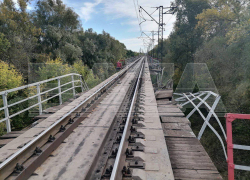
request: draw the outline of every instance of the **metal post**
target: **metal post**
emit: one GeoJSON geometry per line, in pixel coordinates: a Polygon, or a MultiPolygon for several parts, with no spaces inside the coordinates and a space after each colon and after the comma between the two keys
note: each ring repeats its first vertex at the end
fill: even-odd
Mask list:
{"type": "Polygon", "coordinates": [[[162,56],[163,51],[162,53],[163,49],[163,6],[159,6],[159,25],[158,40],[158,49],[160,56],[159,55],[159,60],[162,64],[162,58],[163,54],[162,56]]]}
{"type": "Polygon", "coordinates": [[[158,34],[158,43],[157,54],[157,58],[161,63],[162,61],[162,47],[163,43],[162,45],[163,37],[163,6],[159,6],[159,19],[158,34]]]}
{"type": "Polygon", "coordinates": [[[58,88],[59,96],[59,100],[60,106],[62,103],[62,98],[61,89],[61,85],[60,78],[58,78],[58,88]]]}
{"type": "Polygon", "coordinates": [[[72,81],[73,93],[74,98],[76,94],[75,95],[75,90],[74,79],[74,75],[71,75],[72,81]]]}
{"type": "Polygon", "coordinates": [[[41,99],[40,88],[40,84],[38,84],[37,87],[38,100],[39,106],[39,115],[43,114],[42,113],[42,108],[41,99]]]}
{"type": "Polygon", "coordinates": [[[82,76],[78,76],[80,77],[81,88],[82,92],[84,92],[83,83],[82,78],[83,80],[82,76]]]}
{"type": "Polygon", "coordinates": [[[232,123],[235,119],[231,117],[227,113],[226,117],[226,121],[227,135],[227,148],[228,160],[227,158],[228,166],[228,180],[234,180],[234,170],[235,168],[233,156],[233,147],[232,130],[232,123]]]}
{"type": "Polygon", "coordinates": [[[4,110],[5,114],[5,118],[7,118],[6,122],[6,126],[7,132],[11,132],[11,128],[9,116],[8,104],[7,99],[7,91],[6,93],[2,95],[3,100],[3,104],[5,108],[4,110]]]}
{"type": "MultiPolygon", "coordinates": [[[[152,59],[154,56],[154,31],[152,31],[152,59]]],[[[152,63],[152,62],[151,61],[151,63],[152,63]]]]}
{"type": "Polygon", "coordinates": [[[89,90],[89,88],[85,80],[83,79],[86,89],[89,90]]]}

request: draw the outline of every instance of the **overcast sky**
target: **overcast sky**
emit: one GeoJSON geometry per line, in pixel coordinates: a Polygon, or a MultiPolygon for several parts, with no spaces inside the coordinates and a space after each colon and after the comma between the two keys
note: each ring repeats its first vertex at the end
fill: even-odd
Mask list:
{"type": "MultiPolygon", "coordinates": [[[[69,7],[73,8],[75,12],[79,15],[84,29],[93,28],[97,33],[101,33],[103,29],[104,30],[109,33],[115,38],[120,41],[124,43],[128,49],[135,51],[139,51],[140,48],[143,48],[143,39],[138,39],[141,35],[138,21],[142,20],[139,15],[138,6],[141,6],[150,13],[155,13],[152,15],[158,22],[159,18],[159,11],[154,12],[156,8],[150,8],[160,6],[169,7],[171,0],[63,0],[64,3],[69,7]]],[[[166,14],[164,17],[165,29],[164,34],[164,38],[167,38],[173,27],[173,24],[175,20],[175,16],[166,14]]],[[[158,25],[152,21],[147,21],[143,23],[142,22],[141,27],[142,31],[158,31],[158,25]]],[[[141,15],[146,19],[150,20],[150,17],[143,11],[141,15]]],[[[31,9],[36,1],[30,1],[33,3],[27,7],[31,9]]],[[[157,44],[157,35],[155,35],[155,44],[157,44]]],[[[150,36],[151,36],[151,32],[145,32],[150,36]]]]}

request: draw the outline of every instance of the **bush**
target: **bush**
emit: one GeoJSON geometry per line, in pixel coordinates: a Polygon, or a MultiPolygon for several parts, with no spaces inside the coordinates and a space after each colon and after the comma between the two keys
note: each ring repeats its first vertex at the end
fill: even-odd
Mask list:
{"type": "MultiPolygon", "coordinates": [[[[23,80],[22,74],[17,71],[14,67],[13,65],[10,65],[5,62],[4,62],[0,60],[0,91],[4,91],[5,90],[14,88],[22,85],[24,81],[23,80]]],[[[12,97],[16,92],[12,92],[14,93],[10,93],[9,96],[11,95],[12,97]]]]}
{"type": "MultiPolygon", "coordinates": [[[[16,70],[13,65],[10,65],[0,60],[0,91],[4,91],[5,90],[14,88],[18,87],[22,85],[24,81],[21,73],[16,70]]],[[[8,94],[8,101],[15,101],[16,97],[14,97],[15,94],[16,96],[18,92],[17,91],[8,94]]],[[[1,135],[5,133],[5,122],[1,123],[0,124],[0,135],[1,135]]],[[[0,111],[0,119],[4,118],[4,110],[0,111]]],[[[3,106],[2,96],[0,99],[0,107],[4,107],[3,106]]]]}

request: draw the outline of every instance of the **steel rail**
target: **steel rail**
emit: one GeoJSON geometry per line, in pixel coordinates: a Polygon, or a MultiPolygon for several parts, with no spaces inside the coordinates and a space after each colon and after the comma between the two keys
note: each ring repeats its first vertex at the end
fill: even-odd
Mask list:
{"type": "Polygon", "coordinates": [[[85,99],[72,109],[68,112],[65,114],[53,124],[25,145],[19,150],[13,154],[0,164],[0,173],[1,175],[1,170],[20,155],[21,154],[34,144],[41,139],[51,130],[59,124],[70,115],[73,113],[80,107],[90,100],[97,94],[107,87],[115,80],[121,76],[123,74],[130,68],[135,64],[141,60],[141,56],[140,58],[127,66],[126,67],[126,68],[122,70],[114,77],[103,85],[92,94],[85,99]]]}
{"type": "Polygon", "coordinates": [[[136,99],[137,94],[139,87],[139,85],[142,73],[144,66],[144,61],[142,61],[142,66],[140,70],[139,76],[138,76],[135,90],[133,96],[129,111],[127,117],[126,122],[123,133],[121,141],[119,147],[116,157],[114,165],[110,179],[111,180],[116,180],[117,172],[119,168],[118,168],[122,153],[123,147],[125,143],[127,133],[129,124],[129,120],[130,120],[134,104],[134,103],[136,99]]]}

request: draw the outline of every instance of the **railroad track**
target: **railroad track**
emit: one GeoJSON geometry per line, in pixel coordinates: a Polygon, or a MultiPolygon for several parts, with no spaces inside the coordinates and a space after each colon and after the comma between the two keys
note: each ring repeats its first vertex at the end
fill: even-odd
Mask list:
{"type": "MultiPolygon", "coordinates": [[[[135,138],[144,138],[144,134],[137,132],[136,127],[141,119],[138,117],[139,111],[143,107],[140,107],[141,100],[139,99],[143,96],[141,88],[142,82],[142,77],[144,66],[144,59],[140,65],[139,70],[136,74],[126,95],[112,124],[110,128],[112,130],[107,134],[107,138],[103,142],[102,147],[99,152],[86,177],[86,179],[110,179],[114,180],[123,178],[130,179],[132,178],[132,169],[129,167],[136,167],[138,162],[139,161],[134,161],[133,151],[143,151],[143,146],[135,146],[135,138]]],[[[143,169],[143,163],[137,166],[143,169]]]]}
{"type": "Polygon", "coordinates": [[[147,57],[140,57],[124,69],[109,78],[59,110],[4,146],[0,150],[0,180],[4,179],[55,180],[81,179],[92,180],[100,179],[101,180],[130,180],[159,179],[170,180],[186,178],[193,179],[222,179],[206,153],[195,137],[189,125],[190,122],[185,118],[183,113],[172,102],[165,99],[156,100],[154,90],[152,85],[147,57]],[[167,140],[168,148],[166,145],[167,140]]]}
{"type": "MultiPolygon", "coordinates": [[[[57,147],[61,145],[64,141],[85,118],[89,115],[108,94],[114,86],[115,86],[119,83],[121,79],[125,77],[126,73],[130,70],[136,67],[135,71],[138,71],[137,76],[131,84],[130,94],[134,93],[132,101],[128,101],[131,107],[127,115],[127,118],[130,119],[136,96],[139,87],[141,74],[143,69],[143,58],[139,58],[134,62],[124,69],[118,73],[110,80],[100,87],[86,98],[78,103],[75,107],[65,114],[46,129],[38,134],[32,139],[21,146],[18,151],[12,154],[0,163],[0,179],[28,179],[32,174],[51,154],[57,147]],[[140,65],[140,71],[137,70],[140,65]]],[[[126,132],[129,127],[128,123],[124,127],[124,134],[121,139],[121,143],[116,158],[120,157],[124,150],[124,142],[127,136],[126,132]]],[[[117,168],[117,172],[120,171],[120,167],[116,167],[119,163],[121,159],[119,158],[113,167],[117,168]]],[[[115,178],[116,177],[119,173],[115,174],[115,178]]],[[[125,121],[129,122],[129,120],[125,121]]],[[[115,172],[115,170],[111,172],[115,172]]]]}

